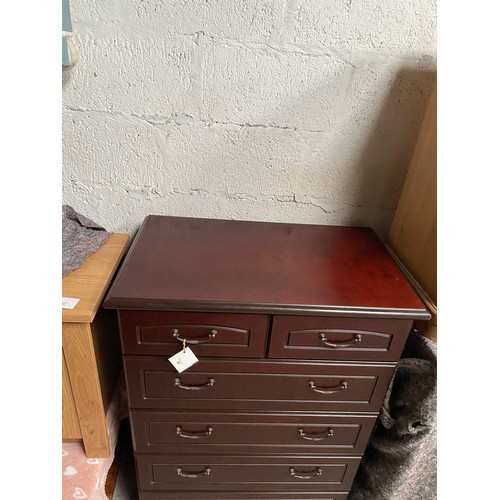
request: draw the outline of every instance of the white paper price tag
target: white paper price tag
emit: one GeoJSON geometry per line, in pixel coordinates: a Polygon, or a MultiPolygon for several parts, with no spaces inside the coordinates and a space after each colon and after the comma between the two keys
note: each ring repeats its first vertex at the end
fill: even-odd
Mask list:
{"type": "Polygon", "coordinates": [[[76,298],[72,298],[62,297],[62,308],[69,309],[73,309],[79,301],[81,299],[76,298]]]}
{"type": "Polygon", "coordinates": [[[169,360],[177,370],[180,373],[195,364],[199,360],[188,346],[185,349],[170,357],[169,360]]]}

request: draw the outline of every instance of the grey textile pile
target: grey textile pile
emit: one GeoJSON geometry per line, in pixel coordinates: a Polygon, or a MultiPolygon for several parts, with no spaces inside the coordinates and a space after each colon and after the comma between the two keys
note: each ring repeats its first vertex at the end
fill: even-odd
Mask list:
{"type": "Polygon", "coordinates": [[[365,453],[349,496],[349,500],[432,500],[437,498],[437,343],[412,330],[381,410],[371,442],[365,453]]]}
{"type": "Polygon", "coordinates": [[[99,249],[107,240],[111,234],[102,227],[86,217],[78,213],[70,205],[62,205],[62,276],[63,278],[71,272],[77,269],[82,265],[86,258],[99,249]]]}

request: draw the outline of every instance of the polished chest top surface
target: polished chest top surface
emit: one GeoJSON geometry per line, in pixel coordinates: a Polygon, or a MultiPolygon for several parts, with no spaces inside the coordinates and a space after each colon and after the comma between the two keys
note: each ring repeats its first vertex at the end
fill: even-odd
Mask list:
{"type": "Polygon", "coordinates": [[[345,314],[415,318],[428,318],[428,313],[373,230],[368,228],[172,217],[151,215],[146,218],[105,301],[105,307],[121,309],[216,311],[286,313],[315,312],[319,314],[345,314]]]}

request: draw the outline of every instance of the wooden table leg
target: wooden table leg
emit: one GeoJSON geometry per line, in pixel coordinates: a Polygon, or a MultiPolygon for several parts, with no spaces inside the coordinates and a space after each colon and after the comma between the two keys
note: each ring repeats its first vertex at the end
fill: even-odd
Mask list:
{"type": "Polygon", "coordinates": [[[98,371],[90,325],[85,323],[65,323],[63,327],[62,336],[63,350],[67,365],[69,378],[75,399],[75,403],[86,454],[90,458],[105,458],[110,456],[110,448],[98,371]]]}

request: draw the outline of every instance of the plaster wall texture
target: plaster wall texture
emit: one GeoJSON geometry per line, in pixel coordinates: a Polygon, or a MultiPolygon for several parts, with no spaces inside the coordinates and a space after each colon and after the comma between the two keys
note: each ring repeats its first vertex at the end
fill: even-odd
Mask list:
{"type": "Polygon", "coordinates": [[[74,39],[79,58],[75,68],[63,74],[63,202],[111,231],[134,233],[146,215],[155,214],[249,220],[370,226],[386,239],[430,94],[436,79],[436,0],[108,0],[71,0],[74,39]]]}

